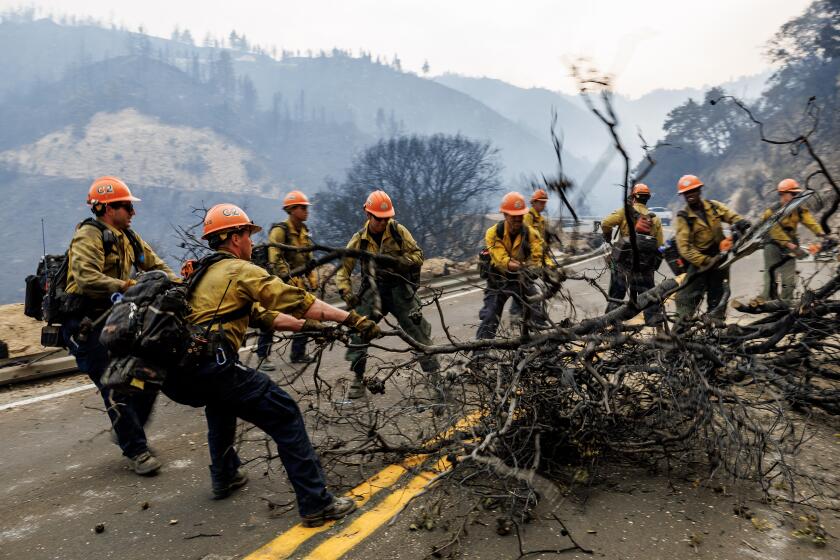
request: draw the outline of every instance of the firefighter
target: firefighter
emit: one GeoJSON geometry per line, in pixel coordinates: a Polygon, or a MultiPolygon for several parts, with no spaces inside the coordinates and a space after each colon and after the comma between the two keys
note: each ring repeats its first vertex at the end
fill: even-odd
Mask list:
{"type": "Polygon", "coordinates": [[[693,280],[677,294],[676,303],[678,319],[684,320],[694,313],[704,297],[707,297],[708,309],[712,314],[712,318],[719,326],[724,322],[726,310],[722,301],[729,279],[728,269],[711,268],[698,272],[710,265],[712,260],[721,252],[721,243],[725,238],[722,222],[730,223],[735,231],[742,234],[750,228],[750,223],[721,203],[713,200],[705,200],[701,196],[704,183],[695,175],[684,175],[678,182],[678,194],[683,195],[687,206],[677,214],[676,231],[677,250],[687,264],[687,275],[693,275],[693,280]]]}
{"type": "MultiPolygon", "coordinates": [[[[761,298],[765,301],[778,298],[775,275],[779,274],[781,281],[781,299],[788,304],[792,302],[796,279],[796,252],[800,252],[797,228],[800,223],[809,229],[819,238],[823,238],[826,233],[807,208],[800,206],[773,226],[768,233],[769,238],[764,244],[764,286],[761,298]]],[[[763,221],[767,219],[802,192],[798,182],[790,178],[781,181],[777,188],[780,198],[779,203],[765,210],[762,216],[763,221]]],[[[819,244],[811,248],[813,253],[819,252],[819,244]]]]}
{"type": "MultiPolygon", "coordinates": [[[[547,268],[555,268],[556,264],[551,258],[548,248],[549,244],[546,237],[547,231],[547,219],[542,214],[545,210],[548,200],[548,194],[544,189],[539,189],[531,195],[531,204],[527,214],[523,216],[523,225],[532,227],[539,235],[543,242],[543,266],[547,268]]],[[[511,321],[520,323],[522,314],[522,306],[519,299],[513,298],[510,308],[511,321]]],[[[545,302],[543,302],[543,314],[545,314],[545,302]]]]}
{"type": "MultiPolygon", "coordinates": [[[[283,208],[288,215],[288,219],[271,227],[268,237],[269,243],[290,245],[307,250],[298,251],[286,250],[272,246],[268,247],[268,271],[292,285],[313,292],[318,288],[318,273],[314,270],[305,275],[289,276],[292,270],[305,266],[312,258],[311,248],[313,244],[306,224],[310,203],[305,194],[294,189],[286,195],[283,201],[283,208]]],[[[275,371],[275,366],[271,363],[270,354],[272,331],[263,331],[259,339],[256,353],[261,359],[260,369],[264,371],[275,371]]],[[[293,337],[291,345],[290,362],[297,364],[314,362],[315,358],[306,354],[307,336],[293,337]]]]}
{"type": "MultiPolygon", "coordinates": [[[[396,318],[401,328],[411,337],[422,344],[431,344],[431,326],[422,314],[421,303],[416,293],[420,270],[423,263],[423,253],[407,228],[396,222],[394,206],[389,196],[384,191],[376,190],[369,195],[363,207],[367,220],[362,229],[353,235],[346,247],[396,258],[398,264],[391,266],[377,265],[375,274],[376,294],[365,273],[357,296],[353,291],[350,278],[358,259],[354,257],[345,257],[336,274],[336,284],[339,292],[349,308],[378,321],[390,312],[396,318]],[[377,298],[381,304],[381,309],[375,309],[377,298]]],[[[366,393],[363,378],[367,361],[367,350],[363,348],[352,348],[347,350],[346,359],[350,362],[354,377],[347,396],[352,399],[361,398],[366,393]]],[[[438,384],[439,363],[434,356],[421,356],[419,361],[423,371],[427,373],[432,384],[438,384]]],[[[367,266],[366,259],[360,259],[363,272],[367,266]]],[[[353,343],[358,344],[360,340],[354,339],[353,343]]]]}
{"type": "Polygon", "coordinates": [[[133,204],[141,200],[132,195],[127,185],[116,177],[104,176],[95,180],[90,187],[87,200],[95,217],[83,221],[76,229],[68,251],[68,268],[66,280],[66,299],[62,306],[66,316],[61,329],[62,336],[67,349],[75,358],[79,370],[86,373],[99,389],[112,425],[114,438],[135,472],[140,475],[152,475],[160,469],[161,464],[149,449],[144,427],[151,413],[157,395],[155,391],[133,394],[115,393],[101,386],[101,378],[109,362],[108,352],[99,340],[105,315],[110,308],[112,294],[125,292],[135,281],[131,278],[132,271],[162,270],[172,278],[177,277],[159,256],[130,227],[135,211],[133,204]]]}
{"type": "Polygon", "coordinates": [[[307,435],[302,415],[295,401],[264,373],[241,364],[238,353],[250,321],[275,330],[318,330],[321,320],[338,322],[357,330],[365,341],[380,335],[377,324],[352,311],[348,313],[325,303],[303,289],[288,285],[262,268],[250,262],[252,247],[251,235],[261,230],[240,208],[232,204],[219,204],[210,209],[205,218],[203,236],[215,253],[197,262],[196,269],[207,267],[197,284],[191,287],[189,320],[195,325],[209,329],[208,346],[194,368],[187,368],[167,377],[162,390],[176,402],[196,407],[204,407],[208,428],[208,444],[211,460],[210,468],[214,498],[222,499],[247,483],[248,476],[239,468],[241,464],[235,448],[237,418],[250,422],[267,433],[277,444],[279,455],[296,495],[298,508],[305,526],[320,526],[327,520],[343,518],[357,507],[351,499],[335,497],[327,490],[321,466],[307,435]]]}
{"type": "MultiPolygon", "coordinates": [[[[632,187],[631,196],[633,217],[628,221],[623,206],[604,218],[601,224],[602,233],[606,243],[613,244],[613,230],[618,226],[620,237],[613,256],[610,260],[610,269],[611,275],[608,295],[609,300],[606,312],[610,312],[621,305],[629,288],[631,298],[635,300],[638,295],[654,287],[655,283],[654,275],[661,261],[658,248],[665,243],[660,219],[648,210],[646,205],[651,197],[650,187],[640,182],[632,187]],[[631,222],[637,234],[636,238],[639,262],[639,270],[632,271],[632,251],[629,239],[631,222]]],[[[649,326],[660,326],[665,319],[660,305],[646,307],[644,311],[645,324],[649,326]]]]}
{"type": "Polygon", "coordinates": [[[547,192],[543,189],[539,189],[531,195],[531,205],[528,211],[524,216],[523,223],[528,226],[535,228],[542,239],[546,243],[547,219],[541,214],[544,212],[549,199],[547,192]]]}
{"type": "MultiPolygon", "coordinates": [[[[493,338],[496,334],[505,302],[512,297],[524,303],[526,298],[539,295],[530,276],[543,266],[543,241],[535,228],[524,224],[524,215],[528,213],[524,196],[517,192],[509,192],[501,200],[500,211],[504,216],[504,220],[488,229],[485,235],[485,245],[489,253],[487,280],[484,296],[483,306],[479,314],[480,323],[476,336],[479,339],[493,338]]],[[[531,325],[544,326],[546,322],[541,303],[526,305],[531,314],[531,325]]]]}

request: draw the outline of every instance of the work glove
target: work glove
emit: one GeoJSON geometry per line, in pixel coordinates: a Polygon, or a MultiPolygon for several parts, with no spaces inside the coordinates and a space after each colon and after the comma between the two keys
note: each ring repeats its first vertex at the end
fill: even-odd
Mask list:
{"type": "Polygon", "coordinates": [[[404,275],[409,273],[416,269],[417,265],[406,257],[397,257],[397,263],[394,267],[394,271],[399,274],[404,275]]]}
{"type": "Polygon", "coordinates": [[[327,328],[323,323],[317,320],[306,318],[303,325],[300,331],[321,331],[327,328]]]}
{"type": "Polygon", "coordinates": [[[526,266],[519,270],[527,279],[533,280],[541,277],[543,272],[542,267],[534,266],[526,266]]]}
{"type": "Polygon", "coordinates": [[[736,231],[741,234],[744,234],[748,230],[749,230],[752,225],[748,220],[743,219],[732,225],[732,229],[736,231]]]}
{"type": "Polygon", "coordinates": [[[543,274],[547,282],[551,284],[557,285],[563,283],[567,278],[564,269],[560,268],[547,268],[543,270],[543,274]]]}
{"type": "Polygon", "coordinates": [[[339,293],[347,305],[348,309],[353,309],[360,304],[360,298],[354,294],[351,290],[344,290],[339,293]]]}
{"type": "Polygon", "coordinates": [[[381,331],[377,323],[362,315],[360,315],[354,311],[350,311],[347,318],[341,324],[357,331],[365,342],[368,342],[381,336],[381,331]]]}

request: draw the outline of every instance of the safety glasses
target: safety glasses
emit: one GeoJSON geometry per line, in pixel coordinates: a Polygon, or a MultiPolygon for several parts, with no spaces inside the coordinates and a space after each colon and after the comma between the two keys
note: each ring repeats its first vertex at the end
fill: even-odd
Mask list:
{"type": "Polygon", "coordinates": [[[114,202],[109,205],[116,210],[120,209],[124,209],[130,213],[134,212],[133,202],[114,202]]]}

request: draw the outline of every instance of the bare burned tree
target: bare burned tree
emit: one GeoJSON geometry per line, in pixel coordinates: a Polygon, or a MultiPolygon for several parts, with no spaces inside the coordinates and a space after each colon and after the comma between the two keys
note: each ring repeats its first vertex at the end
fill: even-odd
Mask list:
{"type": "Polygon", "coordinates": [[[472,245],[465,247],[462,240],[475,237],[482,224],[481,216],[487,211],[487,196],[499,189],[501,168],[497,150],[487,142],[476,141],[459,135],[436,134],[431,136],[404,136],[383,140],[370,147],[354,161],[343,183],[331,183],[326,192],[316,195],[315,202],[318,208],[316,227],[319,238],[330,244],[344,243],[359,229],[364,221],[362,206],[368,194],[377,188],[386,191],[393,200],[397,210],[397,219],[409,229],[429,256],[465,257],[474,254],[472,245]]]}

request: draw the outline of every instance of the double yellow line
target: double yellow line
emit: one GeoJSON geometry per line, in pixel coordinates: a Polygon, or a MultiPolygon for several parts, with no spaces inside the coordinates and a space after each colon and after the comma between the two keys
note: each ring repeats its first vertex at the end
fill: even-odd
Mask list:
{"type": "MultiPolygon", "coordinates": [[[[425,490],[429,483],[441,474],[450,470],[452,466],[446,458],[441,458],[432,467],[421,472],[412,478],[403,486],[395,490],[374,507],[360,515],[349,518],[349,523],[319,545],[304,558],[322,560],[337,560],[376,531],[381,526],[402,510],[410,500],[425,490]]],[[[336,526],[336,521],[329,521],[320,527],[307,528],[300,524],[296,525],[245,557],[245,560],[273,560],[290,558],[307,540],[336,526]]],[[[365,506],[377,493],[394,485],[411,469],[422,464],[430,457],[426,454],[419,454],[407,458],[399,464],[389,465],[348,492],[346,496],[355,500],[359,508],[365,506]]],[[[429,446],[475,424],[482,415],[480,412],[473,412],[425,444],[429,446]]]]}

